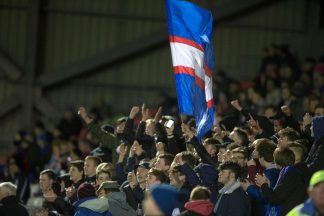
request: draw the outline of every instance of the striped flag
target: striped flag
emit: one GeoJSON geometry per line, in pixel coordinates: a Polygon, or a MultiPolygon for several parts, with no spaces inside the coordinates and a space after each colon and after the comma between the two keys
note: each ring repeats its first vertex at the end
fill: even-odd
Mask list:
{"type": "Polygon", "coordinates": [[[213,20],[211,12],[201,8],[194,4],[183,0],[166,0],[166,4],[168,19],[168,24],[169,38],[172,56],[173,68],[175,76],[177,94],[179,110],[181,114],[189,115],[195,117],[197,129],[197,136],[199,140],[212,128],[214,120],[214,105],[212,89],[212,71],[215,65],[214,60],[214,53],[211,40],[212,38],[212,22],[213,20]]]}

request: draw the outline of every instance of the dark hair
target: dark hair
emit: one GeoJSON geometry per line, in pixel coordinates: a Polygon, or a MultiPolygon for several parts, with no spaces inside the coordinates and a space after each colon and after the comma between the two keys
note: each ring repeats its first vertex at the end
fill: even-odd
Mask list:
{"type": "Polygon", "coordinates": [[[169,181],[168,177],[165,173],[165,172],[162,171],[155,168],[151,168],[148,173],[149,174],[154,175],[158,181],[159,180],[162,183],[167,183],[169,181]]]}
{"type": "Polygon", "coordinates": [[[297,131],[296,131],[290,127],[285,127],[287,128],[282,129],[278,132],[279,136],[283,136],[287,137],[288,141],[294,141],[299,139],[299,135],[297,131]]]}
{"type": "Polygon", "coordinates": [[[244,158],[247,159],[249,158],[249,154],[246,148],[244,147],[239,147],[234,149],[233,148],[232,153],[239,153],[243,154],[244,158]]]}
{"type": "Polygon", "coordinates": [[[191,167],[193,168],[194,167],[196,163],[196,159],[193,153],[188,151],[185,151],[181,153],[181,157],[184,163],[186,163],[191,167]]]}
{"type": "Polygon", "coordinates": [[[209,145],[216,145],[221,143],[217,140],[218,139],[213,138],[208,138],[204,140],[204,144],[209,145]]]}
{"type": "Polygon", "coordinates": [[[276,144],[272,141],[268,139],[264,138],[262,138],[257,140],[256,141],[255,149],[259,154],[260,159],[262,157],[263,157],[265,161],[269,162],[273,162],[274,160],[273,154],[276,148],[276,144]]]}
{"type": "Polygon", "coordinates": [[[181,175],[185,175],[185,174],[181,169],[181,165],[180,165],[173,167],[171,171],[173,173],[179,173],[181,175]]]}
{"type": "Polygon", "coordinates": [[[297,151],[300,156],[302,161],[306,158],[307,152],[307,147],[301,144],[297,141],[290,143],[288,147],[288,148],[292,148],[297,149],[297,151]]]}
{"type": "Polygon", "coordinates": [[[274,152],[274,162],[278,165],[282,167],[287,167],[285,166],[293,165],[295,161],[295,156],[293,152],[293,151],[288,148],[277,148],[274,152]]]}
{"type": "Polygon", "coordinates": [[[73,166],[77,168],[79,172],[83,172],[84,166],[84,161],[82,160],[74,160],[76,161],[71,161],[70,164],[70,166],[73,166]]]}
{"type": "Polygon", "coordinates": [[[190,200],[209,200],[211,196],[211,192],[207,187],[201,186],[196,186],[192,191],[190,195],[190,200]]]}
{"type": "Polygon", "coordinates": [[[227,161],[225,162],[221,164],[220,163],[219,170],[229,170],[234,173],[235,177],[235,179],[238,179],[240,177],[241,169],[240,165],[238,163],[231,161],[227,161]]]}
{"type": "Polygon", "coordinates": [[[229,143],[231,144],[227,145],[226,149],[231,151],[236,148],[241,147],[241,145],[234,143],[229,143]]]}
{"type": "Polygon", "coordinates": [[[171,166],[172,163],[174,159],[174,156],[171,154],[162,154],[157,157],[165,160],[164,161],[165,165],[171,166]]]}
{"type": "Polygon", "coordinates": [[[244,146],[247,146],[248,144],[248,137],[246,132],[241,129],[237,128],[234,128],[234,131],[240,139],[241,140],[241,144],[244,146]]]}
{"type": "Polygon", "coordinates": [[[101,158],[100,158],[96,156],[88,156],[84,159],[87,160],[93,160],[97,167],[102,161],[101,158]]]}
{"type": "Polygon", "coordinates": [[[57,180],[57,176],[53,170],[51,169],[46,169],[42,171],[41,171],[40,175],[47,175],[49,179],[53,180],[54,181],[55,181],[57,180]]]}

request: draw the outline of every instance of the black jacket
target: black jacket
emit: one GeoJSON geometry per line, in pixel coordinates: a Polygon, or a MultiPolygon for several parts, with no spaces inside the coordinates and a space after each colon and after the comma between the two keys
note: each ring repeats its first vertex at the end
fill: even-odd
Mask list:
{"type": "Polygon", "coordinates": [[[27,216],[29,215],[27,209],[21,204],[19,202],[16,196],[8,196],[4,198],[3,198],[0,203],[0,215],[3,216],[13,216],[17,215],[22,216],[27,216]]]}
{"type": "Polygon", "coordinates": [[[297,205],[304,202],[307,197],[307,185],[304,184],[304,177],[300,175],[299,171],[294,167],[286,173],[282,178],[280,182],[274,189],[274,190],[270,188],[266,183],[261,186],[262,193],[267,201],[272,205],[280,205],[280,215],[285,215],[293,208],[297,205]]]}

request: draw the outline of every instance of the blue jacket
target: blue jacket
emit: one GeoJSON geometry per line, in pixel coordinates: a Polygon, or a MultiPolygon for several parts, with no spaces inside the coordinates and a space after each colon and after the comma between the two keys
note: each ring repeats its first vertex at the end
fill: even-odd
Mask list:
{"type": "Polygon", "coordinates": [[[73,204],[73,209],[74,207],[75,212],[74,216],[112,216],[112,215],[108,210],[108,203],[107,199],[102,198],[98,199],[95,197],[87,197],[79,200],[73,204]]]}
{"type": "MultiPolygon", "coordinates": [[[[259,209],[258,215],[269,215],[269,211],[271,211],[272,205],[271,205],[268,203],[266,201],[261,191],[258,187],[254,185],[250,185],[247,189],[247,193],[250,195],[252,199],[254,199],[263,206],[259,209]]],[[[269,168],[264,171],[265,176],[269,179],[270,183],[270,187],[273,189],[275,186],[278,179],[279,174],[279,170],[275,168],[269,168]]]]}
{"type": "Polygon", "coordinates": [[[241,187],[239,182],[234,182],[236,183],[229,188],[227,190],[226,188],[222,188],[219,192],[224,194],[218,199],[220,199],[219,203],[218,208],[214,210],[216,216],[249,216],[250,214],[250,202],[247,195],[243,189],[241,187]]]}
{"type": "Polygon", "coordinates": [[[206,164],[200,163],[199,165],[194,168],[194,170],[187,164],[182,165],[181,168],[182,172],[186,175],[186,178],[189,184],[193,187],[200,185],[205,186],[210,189],[211,193],[211,199],[214,203],[215,202],[217,198],[217,189],[218,171],[212,166],[208,164],[206,164]],[[198,172],[199,176],[197,174],[198,172]]]}

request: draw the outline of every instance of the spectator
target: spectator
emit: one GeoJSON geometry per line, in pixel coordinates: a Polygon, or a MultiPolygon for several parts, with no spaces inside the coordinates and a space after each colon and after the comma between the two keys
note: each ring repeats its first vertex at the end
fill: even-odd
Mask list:
{"type": "Polygon", "coordinates": [[[156,184],[168,183],[169,181],[168,176],[161,170],[155,168],[151,168],[148,173],[147,175],[146,182],[146,189],[147,189],[153,185],[156,184]]]}
{"type": "Polygon", "coordinates": [[[97,194],[101,194],[108,199],[109,212],[113,215],[124,216],[136,216],[136,213],[134,209],[130,206],[129,205],[126,200],[126,195],[122,192],[121,192],[119,188],[119,184],[115,181],[106,181],[102,183],[101,183],[98,190],[97,189],[97,194]]]}
{"type": "Polygon", "coordinates": [[[66,195],[72,205],[76,200],[77,202],[77,196],[76,192],[78,188],[84,181],[84,168],[83,170],[84,165],[84,161],[80,160],[76,160],[78,161],[72,161],[70,164],[69,175],[70,173],[70,180],[72,181],[72,185],[71,186],[66,188],[66,195]]]}
{"type": "Polygon", "coordinates": [[[166,184],[156,184],[150,188],[145,197],[143,204],[145,215],[155,215],[168,216],[172,215],[173,210],[179,206],[179,196],[178,192],[176,188],[170,185],[166,184]]]}
{"type": "Polygon", "coordinates": [[[309,197],[304,203],[297,206],[288,213],[287,216],[310,215],[314,216],[317,215],[324,215],[324,170],[320,170],[313,174],[310,181],[309,185],[308,190],[309,197]]]}
{"type": "Polygon", "coordinates": [[[187,209],[179,215],[182,216],[194,216],[199,215],[204,216],[208,216],[212,215],[213,209],[213,203],[210,202],[211,194],[211,193],[208,188],[200,186],[198,186],[193,189],[191,193],[189,203],[188,201],[185,205],[185,209],[187,209]]]}
{"type": "Polygon", "coordinates": [[[3,216],[12,216],[16,215],[23,216],[27,216],[29,215],[27,210],[19,201],[16,195],[17,187],[13,184],[9,182],[2,182],[4,183],[0,183],[0,215],[3,216]]]}
{"type": "Polygon", "coordinates": [[[281,169],[278,180],[273,190],[269,186],[268,181],[265,176],[261,175],[256,175],[256,184],[261,187],[262,193],[268,203],[278,206],[275,208],[276,214],[283,215],[287,213],[295,206],[299,203],[303,202],[306,198],[306,187],[303,182],[303,179],[301,175],[293,166],[295,159],[294,153],[290,149],[286,148],[283,149],[279,148],[274,151],[274,160],[277,166],[281,169]]]}
{"type": "Polygon", "coordinates": [[[78,201],[73,204],[73,209],[74,207],[75,212],[74,216],[82,216],[86,215],[93,216],[112,216],[112,215],[108,210],[108,204],[105,199],[97,199],[95,189],[90,183],[84,182],[86,183],[81,184],[78,189],[77,192],[78,201]],[[96,200],[95,204],[91,201],[96,200]]]}
{"type": "Polygon", "coordinates": [[[237,216],[248,216],[250,213],[250,204],[247,196],[243,189],[240,187],[240,183],[238,180],[241,168],[237,163],[229,161],[221,164],[219,168],[219,176],[218,181],[225,186],[219,191],[220,195],[215,205],[214,212],[216,215],[237,216]],[[228,207],[235,203],[235,208],[228,207]]]}
{"type": "Polygon", "coordinates": [[[88,182],[94,184],[96,183],[96,170],[97,166],[101,163],[101,159],[99,157],[93,156],[87,156],[85,159],[84,164],[84,168],[85,182],[88,182]]]}

